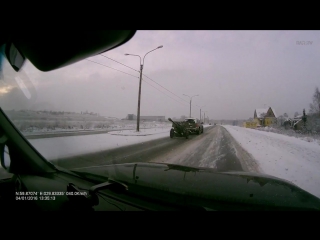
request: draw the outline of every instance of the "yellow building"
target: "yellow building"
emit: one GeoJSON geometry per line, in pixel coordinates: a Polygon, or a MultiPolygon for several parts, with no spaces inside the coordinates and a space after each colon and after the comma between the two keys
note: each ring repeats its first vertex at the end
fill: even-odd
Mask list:
{"type": "Polygon", "coordinates": [[[243,123],[243,127],[248,128],[256,128],[257,126],[257,122],[255,121],[249,122],[251,121],[248,121],[243,123]]]}
{"type": "Polygon", "coordinates": [[[254,120],[257,124],[257,126],[269,126],[277,123],[277,116],[274,110],[270,106],[269,108],[261,109],[255,109],[254,114],[254,120]]]}

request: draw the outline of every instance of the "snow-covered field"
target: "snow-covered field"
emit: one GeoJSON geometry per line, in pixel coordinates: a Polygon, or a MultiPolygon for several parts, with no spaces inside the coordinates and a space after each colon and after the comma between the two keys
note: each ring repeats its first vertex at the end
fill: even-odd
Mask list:
{"type": "Polygon", "coordinates": [[[31,144],[48,160],[55,160],[60,158],[89,153],[121,147],[144,142],[164,137],[169,137],[169,132],[172,127],[160,127],[158,128],[142,129],[138,132],[135,130],[125,130],[113,131],[106,133],[102,134],[86,135],[75,136],[61,137],[38,139],[30,139],[31,144]]]}
{"type": "Polygon", "coordinates": [[[272,127],[270,127],[266,126],[268,127],[258,128],[256,130],[268,132],[271,132],[295,137],[308,142],[317,142],[320,146],[320,134],[308,133],[301,133],[301,131],[296,131],[292,129],[285,130],[285,129],[277,127],[278,128],[272,127]]]}
{"type": "MultiPolygon", "coordinates": [[[[99,131],[106,131],[106,130],[110,131],[126,129],[136,129],[136,123],[132,123],[132,121],[113,121],[113,123],[111,124],[105,125],[105,127],[92,127],[88,128],[84,129],[75,127],[73,128],[61,128],[57,127],[53,128],[41,128],[41,129],[36,127],[28,128],[22,131],[23,135],[27,136],[34,135],[50,134],[55,133],[77,132],[99,131]]],[[[168,127],[172,126],[170,122],[159,123],[157,122],[142,122],[140,125],[140,129],[159,128],[168,127]]],[[[95,124],[91,123],[92,126],[95,124]]]]}
{"type": "Polygon", "coordinates": [[[246,151],[250,153],[257,162],[262,172],[277,177],[285,179],[291,182],[317,196],[320,197],[320,144],[316,141],[306,141],[306,140],[275,133],[262,131],[234,126],[230,126],[224,125],[225,128],[246,151]]]}

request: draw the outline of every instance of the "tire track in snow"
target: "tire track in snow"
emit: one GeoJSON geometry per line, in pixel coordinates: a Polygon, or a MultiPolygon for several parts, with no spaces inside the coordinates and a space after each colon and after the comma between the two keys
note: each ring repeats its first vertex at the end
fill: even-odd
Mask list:
{"type": "Polygon", "coordinates": [[[228,130],[221,126],[222,130],[223,128],[224,135],[228,138],[228,142],[230,150],[231,151],[233,151],[239,161],[240,161],[243,171],[249,172],[264,173],[264,172],[260,167],[258,163],[251,154],[244,149],[232,136],[228,131],[228,130]]]}
{"type": "Polygon", "coordinates": [[[151,162],[163,162],[167,163],[185,165],[195,167],[206,167],[210,168],[215,169],[219,172],[230,171],[243,171],[244,169],[240,160],[238,159],[234,145],[236,145],[230,141],[234,140],[223,127],[219,126],[214,127],[209,129],[201,135],[197,136],[191,136],[188,140],[184,140],[185,143],[169,151],[164,155],[156,158],[151,162]]]}

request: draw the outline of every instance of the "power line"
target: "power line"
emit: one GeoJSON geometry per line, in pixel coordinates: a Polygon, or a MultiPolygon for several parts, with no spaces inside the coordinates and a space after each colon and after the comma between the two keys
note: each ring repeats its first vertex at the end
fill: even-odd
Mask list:
{"type": "Polygon", "coordinates": [[[141,72],[139,71],[124,64],[119,62],[104,55],[100,54],[100,56],[102,56],[111,60],[118,63],[131,69],[137,72],[141,72]]]}
{"type": "Polygon", "coordinates": [[[88,61],[101,65],[105,67],[107,67],[112,69],[126,74],[132,76],[136,78],[140,78],[138,77],[133,75],[122,71],[108,66],[94,61],[86,59],[88,61]]]}
{"type": "MultiPolygon", "coordinates": [[[[171,91],[161,85],[155,81],[144,74],[141,74],[152,81],[158,85],[172,94],[179,98],[183,101],[188,102],[188,101],[180,97],[171,91]]],[[[113,61],[118,63],[131,69],[135,71],[139,72],[141,72],[128,66],[117,61],[113,59],[108,57],[101,54],[100,55],[113,61]]]]}
{"type": "Polygon", "coordinates": [[[180,102],[168,95],[163,92],[149,83],[143,79],[142,78],[143,81],[153,87],[159,91],[172,99],[177,102],[181,104],[187,105],[184,103],[182,103],[180,102]]]}
{"type": "MultiPolygon", "coordinates": [[[[188,102],[188,101],[180,97],[164,87],[159,84],[147,76],[143,74],[141,74],[157,84],[158,85],[171,93],[184,101],[184,102],[188,102]]],[[[193,106],[197,106],[198,107],[197,105],[190,104],[193,106]]],[[[144,80],[147,84],[149,82],[147,82],[144,80]]],[[[181,104],[183,103],[178,102],[181,104]]],[[[167,96],[171,97],[168,95],[167,95],[167,96]]],[[[154,85],[153,87],[155,88],[154,85]]],[[[156,89],[158,90],[157,87],[156,89]]],[[[159,91],[161,92],[160,89],[159,91]]],[[[166,95],[165,92],[164,94],[166,95]]],[[[172,96],[171,98],[173,99],[172,96]]],[[[176,101],[175,98],[174,100],[176,101]]]]}
{"type": "Polygon", "coordinates": [[[180,97],[174,93],[162,86],[147,76],[143,74],[143,76],[147,77],[149,79],[154,82],[158,85],[171,93],[181,99],[186,102],[188,102],[188,101],[180,97]]]}
{"type": "MultiPolygon", "coordinates": [[[[119,70],[108,66],[91,60],[86,59],[86,60],[100,65],[117,71],[121,72],[134,77],[136,78],[140,78],[138,77],[125,72],[119,70]]],[[[163,92],[146,81],[147,80],[142,79],[143,81],[159,91],[172,99],[181,104],[185,104],[180,102],[179,102],[175,99],[168,95],[163,92]]],[[[169,90],[159,84],[147,76],[143,74],[146,77],[157,84],[161,87],[170,92],[174,95],[181,99],[182,99],[182,100],[187,102],[187,101],[178,96],[169,90]]],[[[127,67],[129,67],[123,64],[121,64],[127,67]]],[[[133,69],[133,70],[137,71],[134,69],[133,69]]],[[[113,60],[112,58],[111,60],[113,60]]]]}

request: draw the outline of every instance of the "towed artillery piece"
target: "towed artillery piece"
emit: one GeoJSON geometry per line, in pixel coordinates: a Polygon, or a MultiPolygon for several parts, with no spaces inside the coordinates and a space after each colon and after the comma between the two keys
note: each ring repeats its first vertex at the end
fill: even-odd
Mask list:
{"type": "Polygon", "coordinates": [[[189,136],[189,131],[188,126],[189,126],[187,122],[180,122],[174,121],[170,118],[167,119],[171,122],[172,122],[172,127],[170,131],[170,138],[177,137],[185,137],[187,140],[189,136]]]}

